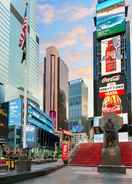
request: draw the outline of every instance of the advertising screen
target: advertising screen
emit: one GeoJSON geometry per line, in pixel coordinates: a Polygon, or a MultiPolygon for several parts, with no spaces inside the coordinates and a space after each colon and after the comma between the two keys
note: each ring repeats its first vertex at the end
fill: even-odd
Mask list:
{"type": "Polygon", "coordinates": [[[113,74],[122,72],[121,71],[121,41],[120,36],[116,36],[114,37],[110,37],[112,38],[102,40],[101,43],[101,75],[103,76],[113,74]]]}
{"type": "Polygon", "coordinates": [[[35,146],[36,140],[35,142],[36,138],[36,131],[35,127],[31,125],[27,125],[25,129],[26,133],[26,144],[28,148],[31,148],[35,146]]]}
{"type": "Polygon", "coordinates": [[[0,142],[5,142],[6,138],[7,140],[8,134],[8,124],[7,109],[2,105],[0,105],[0,142]]]}
{"type": "Polygon", "coordinates": [[[105,9],[109,7],[114,5],[123,3],[124,5],[125,1],[123,0],[98,0],[98,4],[96,6],[96,11],[101,11],[99,10],[105,9]]]}
{"type": "Polygon", "coordinates": [[[105,9],[103,9],[99,11],[97,11],[96,27],[97,33],[97,38],[108,36],[112,35],[116,33],[120,33],[125,31],[125,7],[123,3],[121,4],[117,4],[109,7],[105,9]]]}
{"type": "Polygon", "coordinates": [[[21,126],[22,111],[22,100],[20,99],[16,99],[9,102],[9,126],[16,125],[17,126],[21,126]]]}
{"type": "Polygon", "coordinates": [[[124,104],[127,104],[127,98],[126,89],[126,85],[127,85],[124,77],[122,76],[124,75],[115,74],[117,75],[104,77],[103,78],[99,80],[98,100],[99,110],[99,115],[103,115],[108,112],[113,112],[117,114],[119,114],[127,112],[127,106],[124,104]]]}

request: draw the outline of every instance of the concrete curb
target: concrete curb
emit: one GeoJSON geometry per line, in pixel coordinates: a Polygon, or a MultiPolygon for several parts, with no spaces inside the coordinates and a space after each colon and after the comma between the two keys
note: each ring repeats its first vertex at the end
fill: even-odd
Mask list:
{"type": "Polygon", "coordinates": [[[12,184],[18,182],[24,181],[25,180],[32,179],[37,177],[44,176],[50,174],[50,173],[60,169],[64,167],[64,165],[58,165],[60,166],[50,167],[46,168],[41,170],[28,172],[24,173],[21,173],[12,175],[0,176],[0,184],[12,184]]]}

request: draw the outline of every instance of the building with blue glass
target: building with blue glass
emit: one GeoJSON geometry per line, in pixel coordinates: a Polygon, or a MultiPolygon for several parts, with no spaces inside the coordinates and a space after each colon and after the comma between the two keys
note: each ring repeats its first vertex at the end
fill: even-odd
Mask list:
{"type": "Polygon", "coordinates": [[[80,132],[83,130],[81,130],[82,120],[84,117],[87,118],[88,118],[88,88],[84,81],[81,79],[76,79],[78,80],[73,80],[69,82],[69,119],[71,130],[73,130],[73,132],[80,132]]]}
{"type": "MultiPolygon", "coordinates": [[[[41,148],[46,147],[54,149],[55,143],[59,142],[59,141],[58,137],[54,135],[54,129],[52,121],[48,115],[40,110],[39,106],[34,102],[32,100],[28,100],[27,111],[27,123],[25,131],[26,131],[26,147],[29,148],[41,148]]],[[[22,148],[22,144],[23,138],[22,140],[23,134],[23,98],[18,98],[5,103],[9,105],[6,105],[8,113],[8,129],[9,127],[8,141],[9,147],[13,149],[20,148],[22,148]]]]}

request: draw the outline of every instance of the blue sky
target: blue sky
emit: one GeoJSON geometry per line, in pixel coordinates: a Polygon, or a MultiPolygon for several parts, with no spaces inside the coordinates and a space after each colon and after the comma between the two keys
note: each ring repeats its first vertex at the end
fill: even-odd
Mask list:
{"type": "Polygon", "coordinates": [[[40,49],[41,55],[45,55],[45,48],[52,45],[57,47],[59,49],[60,55],[67,64],[69,68],[70,72],[70,79],[72,78],[81,77],[81,74],[79,77],[79,73],[82,74],[83,72],[83,76],[87,78],[91,77],[92,49],[92,33],[94,28],[93,23],[93,18],[95,10],[95,0],[76,0],[76,2],[71,0],[38,0],[38,28],[40,39],[40,49]]]}
{"type": "MultiPolygon", "coordinates": [[[[87,79],[87,83],[89,88],[89,109],[92,109],[93,102],[91,96],[93,96],[93,85],[92,87],[93,79],[93,32],[95,29],[93,21],[93,17],[95,16],[96,0],[38,0],[37,13],[37,17],[38,29],[40,40],[40,58],[42,61],[42,56],[45,56],[45,49],[49,46],[54,46],[59,49],[60,56],[65,62],[69,68],[69,78],[72,79],[83,77],[83,78],[87,79]]],[[[128,2],[130,6],[129,11],[129,20],[132,20],[132,0],[129,0],[128,2]]],[[[93,109],[89,113],[91,117],[93,109]]]]}

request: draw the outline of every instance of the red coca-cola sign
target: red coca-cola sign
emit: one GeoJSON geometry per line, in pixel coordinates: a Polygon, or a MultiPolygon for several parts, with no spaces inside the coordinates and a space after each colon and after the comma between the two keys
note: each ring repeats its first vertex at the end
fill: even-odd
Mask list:
{"type": "Polygon", "coordinates": [[[68,144],[64,143],[62,145],[62,160],[65,160],[63,161],[68,160],[69,155],[68,152],[69,152],[68,149],[68,144]]]}

